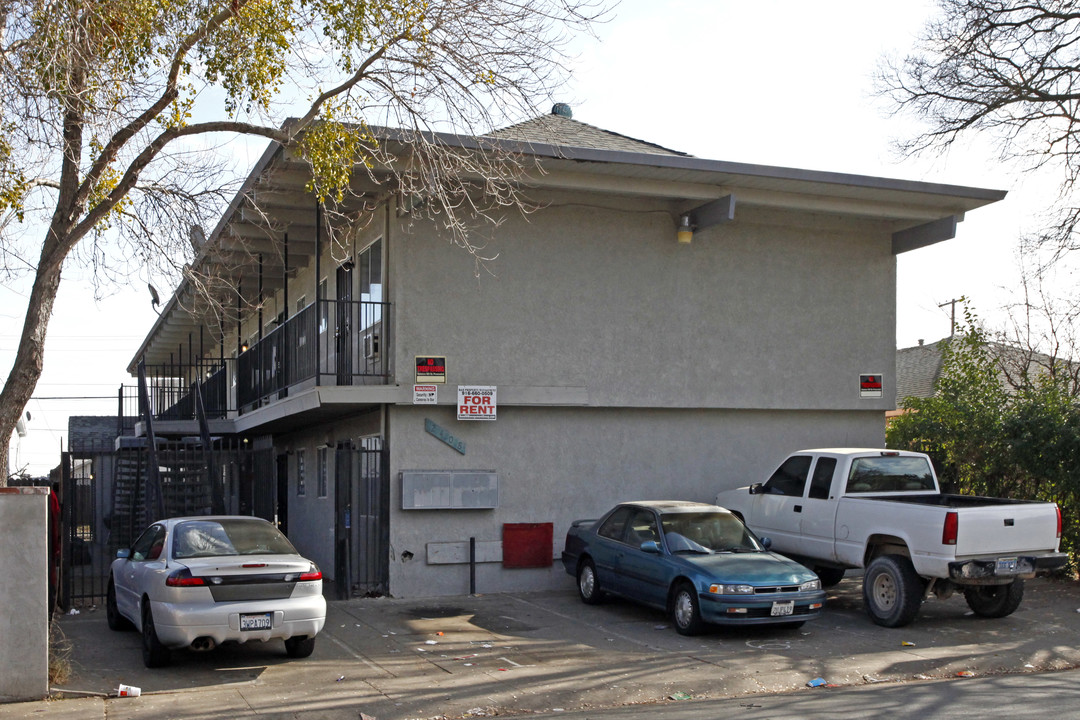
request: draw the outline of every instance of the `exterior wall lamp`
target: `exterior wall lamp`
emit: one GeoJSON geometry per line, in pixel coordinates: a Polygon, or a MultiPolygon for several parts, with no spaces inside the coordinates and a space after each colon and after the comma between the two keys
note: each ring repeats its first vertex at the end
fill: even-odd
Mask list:
{"type": "Polygon", "coordinates": [[[680,244],[691,244],[695,230],[703,229],[707,227],[732,221],[734,219],[735,199],[734,193],[709,202],[681,214],[677,224],[677,239],[680,244]]]}
{"type": "Polygon", "coordinates": [[[685,214],[680,217],[677,230],[677,239],[680,244],[690,244],[693,238],[694,228],[689,214],[685,214]]]}

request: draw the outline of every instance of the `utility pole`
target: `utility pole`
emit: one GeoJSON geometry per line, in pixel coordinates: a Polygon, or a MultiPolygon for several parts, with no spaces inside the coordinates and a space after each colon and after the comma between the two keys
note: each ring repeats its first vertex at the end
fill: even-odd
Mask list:
{"type": "Polygon", "coordinates": [[[965,298],[962,296],[959,298],[955,298],[938,305],[939,309],[947,305],[951,306],[950,339],[954,337],[956,326],[956,304],[959,302],[963,302],[965,298]]]}

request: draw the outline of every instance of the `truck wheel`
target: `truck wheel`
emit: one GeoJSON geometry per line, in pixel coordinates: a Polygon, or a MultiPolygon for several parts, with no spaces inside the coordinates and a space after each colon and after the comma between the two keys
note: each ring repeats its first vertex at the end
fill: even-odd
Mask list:
{"type": "Polygon", "coordinates": [[[917,575],[909,558],[897,555],[884,555],[873,560],[865,571],[863,585],[863,597],[865,607],[873,622],[884,627],[899,627],[911,623],[918,612],[925,588],[922,579],[917,575]]]}
{"type": "Polygon", "coordinates": [[[988,618],[1000,618],[1012,614],[1019,606],[1023,598],[1024,584],[1023,579],[1017,579],[1005,585],[975,586],[965,588],[964,595],[969,606],[976,615],[988,618]]]}
{"type": "Polygon", "coordinates": [[[584,603],[592,605],[598,604],[603,600],[605,596],[599,585],[598,579],[593,561],[586,557],[579,565],[577,578],[578,582],[579,595],[584,603]]]}
{"type": "Polygon", "coordinates": [[[821,582],[823,588],[834,587],[842,581],[846,570],[842,568],[836,568],[824,566],[816,566],[812,569],[818,576],[821,582]]]}

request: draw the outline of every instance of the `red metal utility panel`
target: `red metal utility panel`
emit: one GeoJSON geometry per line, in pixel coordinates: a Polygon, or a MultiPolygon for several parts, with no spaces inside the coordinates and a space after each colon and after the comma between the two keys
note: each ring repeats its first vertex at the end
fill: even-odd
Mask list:
{"type": "Polygon", "coordinates": [[[553,523],[503,523],[503,566],[507,568],[539,568],[553,566],[553,523]]]}

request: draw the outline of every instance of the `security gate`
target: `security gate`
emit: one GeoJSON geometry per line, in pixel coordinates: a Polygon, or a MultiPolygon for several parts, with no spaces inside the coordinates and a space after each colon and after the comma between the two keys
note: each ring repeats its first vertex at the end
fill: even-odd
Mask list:
{"type": "Polygon", "coordinates": [[[387,453],[380,437],[360,438],[356,445],[342,444],[335,449],[336,490],[335,495],[335,572],[339,586],[338,597],[383,595],[388,591],[389,557],[389,486],[387,453]]]}

